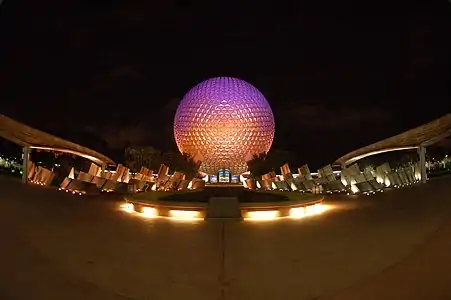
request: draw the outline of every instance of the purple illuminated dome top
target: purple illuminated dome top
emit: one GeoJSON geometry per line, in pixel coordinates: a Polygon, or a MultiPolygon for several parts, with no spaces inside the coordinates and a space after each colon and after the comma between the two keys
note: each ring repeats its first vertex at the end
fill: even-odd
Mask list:
{"type": "Polygon", "coordinates": [[[227,77],[217,77],[202,82],[194,87],[184,96],[177,109],[174,122],[174,134],[177,145],[180,151],[194,156],[200,154],[202,158],[202,171],[213,175],[223,168],[228,169],[234,174],[240,174],[246,170],[246,159],[250,155],[269,151],[274,137],[275,124],[271,108],[263,95],[254,86],[240,79],[227,77]]]}

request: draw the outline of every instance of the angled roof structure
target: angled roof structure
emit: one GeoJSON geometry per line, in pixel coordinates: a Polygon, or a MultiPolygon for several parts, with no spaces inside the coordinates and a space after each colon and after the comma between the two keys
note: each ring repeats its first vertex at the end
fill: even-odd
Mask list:
{"type": "Polygon", "coordinates": [[[415,149],[422,146],[426,147],[436,143],[441,140],[450,136],[451,136],[451,114],[447,114],[447,115],[428,123],[410,130],[375,143],[353,151],[337,159],[335,164],[348,165],[358,160],[369,156],[392,151],[415,149]]]}
{"type": "Polygon", "coordinates": [[[88,159],[98,164],[116,164],[113,160],[106,156],[95,151],[72,142],[60,138],[44,132],[14,120],[4,115],[0,114],[0,137],[17,144],[23,147],[27,146],[31,148],[38,149],[63,152],[80,156],[88,159]]]}

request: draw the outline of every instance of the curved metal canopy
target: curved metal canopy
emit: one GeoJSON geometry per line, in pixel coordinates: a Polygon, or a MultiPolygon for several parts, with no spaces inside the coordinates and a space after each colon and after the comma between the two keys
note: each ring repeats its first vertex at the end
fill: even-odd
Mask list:
{"type": "Polygon", "coordinates": [[[451,136],[451,114],[444,115],[445,116],[423,125],[399,134],[375,143],[353,151],[343,156],[336,160],[335,164],[348,165],[365,157],[386,152],[413,149],[418,148],[423,146],[426,147],[436,143],[445,138],[451,136]]]}
{"type": "Polygon", "coordinates": [[[98,164],[116,164],[113,160],[106,156],[95,151],[72,142],[60,138],[44,132],[14,120],[4,115],[0,114],[0,137],[17,144],[23,147],[27,146],[31,148],[38,149],[63,152],[80,156],[88,159],[98,164]]]}

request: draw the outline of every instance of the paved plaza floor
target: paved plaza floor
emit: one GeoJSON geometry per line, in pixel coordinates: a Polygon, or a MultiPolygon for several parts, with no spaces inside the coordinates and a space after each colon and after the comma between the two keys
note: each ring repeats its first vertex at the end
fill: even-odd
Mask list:
{"type": "Polygon", "coordinates": [[[372,196],[328,196],[325,203],[329,209],[322,214],[297,220],[287,219],[265,222],[211,221],[177,221],[165,219],[145,219],[119,210],[120,202],[100,197],[74,196],[46,188],[23,185],[19,182],[8,179],[0,179],[0,299],[87,299],[164,299],[205,300],[296,299],[385,299],[451,299],[451,179],[444,178],[408,188],[391,190],[372,196]]]}

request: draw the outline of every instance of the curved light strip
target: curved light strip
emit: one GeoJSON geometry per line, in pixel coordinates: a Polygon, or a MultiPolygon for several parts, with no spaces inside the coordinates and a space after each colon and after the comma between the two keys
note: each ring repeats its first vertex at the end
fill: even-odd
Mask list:
{"type": "Polygon", "coordinates": [[[94,162],[101,165],[105,163],[104,161],[100,160],[100,159],[90,155],[88,155],[84,153],[73,150],[61,148],[44,147],[40,146],[30,146],[31,149],[35,149],[51,151],[55,151],[72,154],[85,158],[94,162]]]}
{"type": "Polygon", "coordinates": [[[379,150],[368,152],[351,158],[344,162],[344,165],[348,165],[353,163],[363,158],[371,156],[388,152],[398,151],[407,150],[417,149],[420,147],[418,146],[409,146],[405,147],[398,147],[390,148],[379,150]]]}

